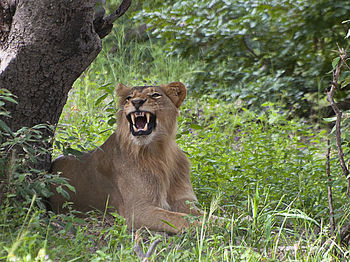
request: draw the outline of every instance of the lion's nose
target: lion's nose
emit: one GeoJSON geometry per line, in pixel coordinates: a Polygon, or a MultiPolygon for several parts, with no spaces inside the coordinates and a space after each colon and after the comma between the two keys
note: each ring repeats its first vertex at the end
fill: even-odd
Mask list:
{"type": "Polygon", "coordinates": [[[138,100],[133,100],[132,103],[136,109],[137,110],[143,105],[146,100],[144,99],[145,100],[141,99],[136,99],[138,100]]]}

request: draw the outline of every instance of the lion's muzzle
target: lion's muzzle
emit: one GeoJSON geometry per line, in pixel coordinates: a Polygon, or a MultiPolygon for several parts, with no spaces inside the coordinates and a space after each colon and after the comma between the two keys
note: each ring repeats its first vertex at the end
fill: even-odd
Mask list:
{"type": "Polygon", "coordinates": [[[132,135],[137,136],[148,135],[152,133],[153,129],[155,129],[156,125],[156,117],[155,115],[151,113],[146,111],[142,111],[138,110],[131,113],[127,115],[127,120],[129,121],[130,127],[130,131],[132,135]]]}

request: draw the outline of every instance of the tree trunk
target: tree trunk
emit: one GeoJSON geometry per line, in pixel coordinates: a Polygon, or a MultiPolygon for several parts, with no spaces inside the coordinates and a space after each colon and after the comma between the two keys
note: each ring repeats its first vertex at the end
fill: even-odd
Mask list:
{"type": "MultiPolygon", "coordinates": [[[[17,96],[18,104],[9,103],[6,108],[11,112],[12,118],[3,119],[8,126],[14,131],[24,126],[29,127],[42,123],[53,125],[57,124],[63,108],[66,102],[68,93],[73,83],[95,58],[101,50],[101,39],[95,31],[93,26],[95,0],[0,0],[0,52],[0,88],[5,88],[17,96]]],[[[48,170],[51,160],[49,155],[45,160],[39,164],[39,168],[48,170]]],[[[44,137],[51,136],[50,131],[45,132],[44,137]]],[[[45,145],[50,148],[53,145],[45,145]]]]}

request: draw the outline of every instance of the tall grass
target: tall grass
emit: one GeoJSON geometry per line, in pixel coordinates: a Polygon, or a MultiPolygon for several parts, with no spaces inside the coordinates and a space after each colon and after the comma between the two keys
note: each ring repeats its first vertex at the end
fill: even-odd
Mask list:
{"type": "MultiPolygon", "coordinates": [[[[226,102],[211,96],[194,97],[190,95],[182,106],[177,141],[192,162],[192,180],[201,208],[208,211],[201,227],[193,228],[182,234],[171,236],[142,229],[140,247],[145,253],[155,239],[161,240],[149,261],[340,261],[348,258],[348,251],[329,235],[323,148],[325,133],[281,111],[277,104],[265,103],[260,112],[254,112],[241,105],[226,102]],[[220,216],[224,219],[216,223],[208,219],[213,214],[220,216]]],[[[113,33],[104,43],[103,51],[94,62],[75,83],[61,117],[56,133],[55,156],[62,153],[76,153],[81,150],[91,150],[102,144],[115,128],[116,99],[114,89],[119,82],[129,85],[160,84],[175,81],[187,82],[200,61],[188,61],[165,55],[160,42],[125,42],[122,34],[113,33]]],[[[35,200],[17,205],[0,205],[0,260],[11,261],[138,261],[134,249],[134,233],[127,230],[124,219],[117,214],[110,216],[97,212],[91,212],[85,220],[78,217],[74,211],[65,215],[45,213],[33,204],[35,200]]],[[[350,213],[343,191],[343,179],[334,181],[336,208],[339,215],[336,220],[343,224],[350,213]]],[[[334,160],[332,170],[338,172],[334,160]]]]}

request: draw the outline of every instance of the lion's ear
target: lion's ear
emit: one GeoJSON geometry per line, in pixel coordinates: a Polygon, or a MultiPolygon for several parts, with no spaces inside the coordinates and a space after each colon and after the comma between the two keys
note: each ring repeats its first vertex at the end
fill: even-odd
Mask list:
{"type": "Polygon", "coordinates": [[[179,82],[172,82],[172,83],[165,85],[161,86],[161,87],[167,96],[170,98],[177,108],[179,108],[183,102],[187,94],[187,89],[183,83],[179,82]]]}
{"type": "Polygon", "coordinates": [[[116,92],[117,96],[122,97],[122,96],[126,96],[127,94],[130,90],[130,88],[121,83],[119,83],[116,89],[116,92]]]}

